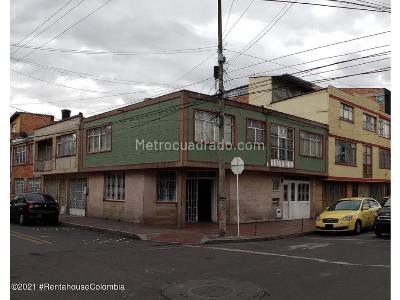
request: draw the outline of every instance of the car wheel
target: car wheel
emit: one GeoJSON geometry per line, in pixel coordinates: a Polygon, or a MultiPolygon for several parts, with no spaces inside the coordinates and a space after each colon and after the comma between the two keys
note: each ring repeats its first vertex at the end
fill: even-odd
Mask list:
{"type": "Polygon", "coordinates": [[[26,225],[27,223],[27,221],[24,215],[24,214],[21,213],[19,217],[19,224],[22,225],[26,225]]]}
{"type": "Polygon", "coordinates": [[[375,234],[377,237],[381,237],[382,233],[379,229],[375,229],[375,234]]]}
{"type": "Polygon", "coordinates": [[[54,225],[58,225],[59,223],[58,217],[55,217],[50,220],[50,224],[54,225]]]}
{"type": "Polygon", "coordinates": [[[354,230],[354,234],[356,234],[356,235],[361,233],[361,227],[362,229],[361,225],[362,225],[360,220],[357,220],[355,224],[354,230]]]}

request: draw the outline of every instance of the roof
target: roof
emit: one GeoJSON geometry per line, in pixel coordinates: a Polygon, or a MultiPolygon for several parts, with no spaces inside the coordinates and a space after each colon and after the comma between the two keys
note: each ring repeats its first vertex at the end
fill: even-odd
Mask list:
{"type": "Polygon", "coordinates": [[[14,119],[23,114],[29,115],[33,115],[42,116],[51,117],[54,121],[54,116],[52,115],[36,113],[27,112],[17,111],[13,113],[10,118],[10,122],[12,122],[14,119]]]}

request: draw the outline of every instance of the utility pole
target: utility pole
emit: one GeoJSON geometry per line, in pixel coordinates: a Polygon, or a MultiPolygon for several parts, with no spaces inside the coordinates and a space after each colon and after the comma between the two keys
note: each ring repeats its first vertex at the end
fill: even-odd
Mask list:
{"type": "Polygon", "coordinates": [[[219,116],[218,120],[219,132],[219,147],[217,147],[219,156],[218,200],[218,212],[219,232],[219,236],[225,236],[226,232],[226,209],[225,186],[225,159],[224,150],[225,146],[224,135],[224,98],[223,69],[225,58],[223,55],[222,32],[222,9],[221,0],[218,0],[218,93],[217,93],[219,100],[219,116]]]}

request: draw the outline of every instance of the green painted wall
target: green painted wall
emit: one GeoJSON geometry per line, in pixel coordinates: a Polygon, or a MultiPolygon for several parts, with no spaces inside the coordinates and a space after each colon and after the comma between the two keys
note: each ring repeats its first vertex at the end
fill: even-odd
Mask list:
{"type": "MultiPolygon", "coordinates": [[[[326,129],[310,125],[289,118],[285,116],[281,117],[270,115],[266,115],[262,113],[230,106],[226,106],[226,114],[234,116],[235,128],[235,136],[236,146],[238,142],[246,142],[247,118],[264,121],[266,122],[266,141],[264,149],[241,150],[237,149],[226,152],[226,161],[230,162],[234,156],[239,156],[249,165],[266,166],[269,155],[269,139],[268,134],[271,123],[287,126],[295,128],[295,168],[299,169],[325,172],[325,159],[310,158],[304,157],[299,155],[299,136],[300,130],[304,130],[315,133],[324,135],[328,134],[326,129]]],[[[193,116],[196,109],[201,110],[218,111],[218,103],[213,103],[191,99],[190,102],[193,107],[190,107],[188,122],[188,137],[189,141],[194,141],[194,127],[193,116]]],[[[207,161],[218,162],[218,155],[216,150],[190,150],[188,153],[188,160],[197,161],[207,161]]]]}
{"type": "Polygon", "coordinates": [[[160,151],[143,149],[143,146],[136,147],[136,141],[140,141],[151,142],[155,141],[166,142],[179,142],[180,111],[179,110],[180,99],[174,99],[112,116],[89,122],[84,122],[84,128],[88,128],[108,123],[112,123],[112,151],[103,153],[89,154],[84,150],[83,161],[83,167],[90,167],[116,165],[136,164],[169,161],[177,161],[179,158],[179,152],[173,149],[160,151]]]}

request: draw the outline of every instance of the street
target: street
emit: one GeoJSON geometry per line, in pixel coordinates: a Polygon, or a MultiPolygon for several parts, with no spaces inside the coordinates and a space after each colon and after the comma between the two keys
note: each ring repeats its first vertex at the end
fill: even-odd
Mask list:
{"type": "Polygon", "coordinates": [[[390,299],[390,237],[378,238],[370,231],[357,236],[351,235],[314,235],[270,241],[197,245],[173,245],[135,240],[108,234],[63,226],[47,226],[43,225],[27,226],[11,224],[11,283],[36,284],[33,291],[11,291],[11,299],[282,299],[286,300],[297,299],[381,299],[390,299]],[[61,291],[39,290],[40,284],[93,284],[123,284],[123,290],[79,291],[61,291]]]}

